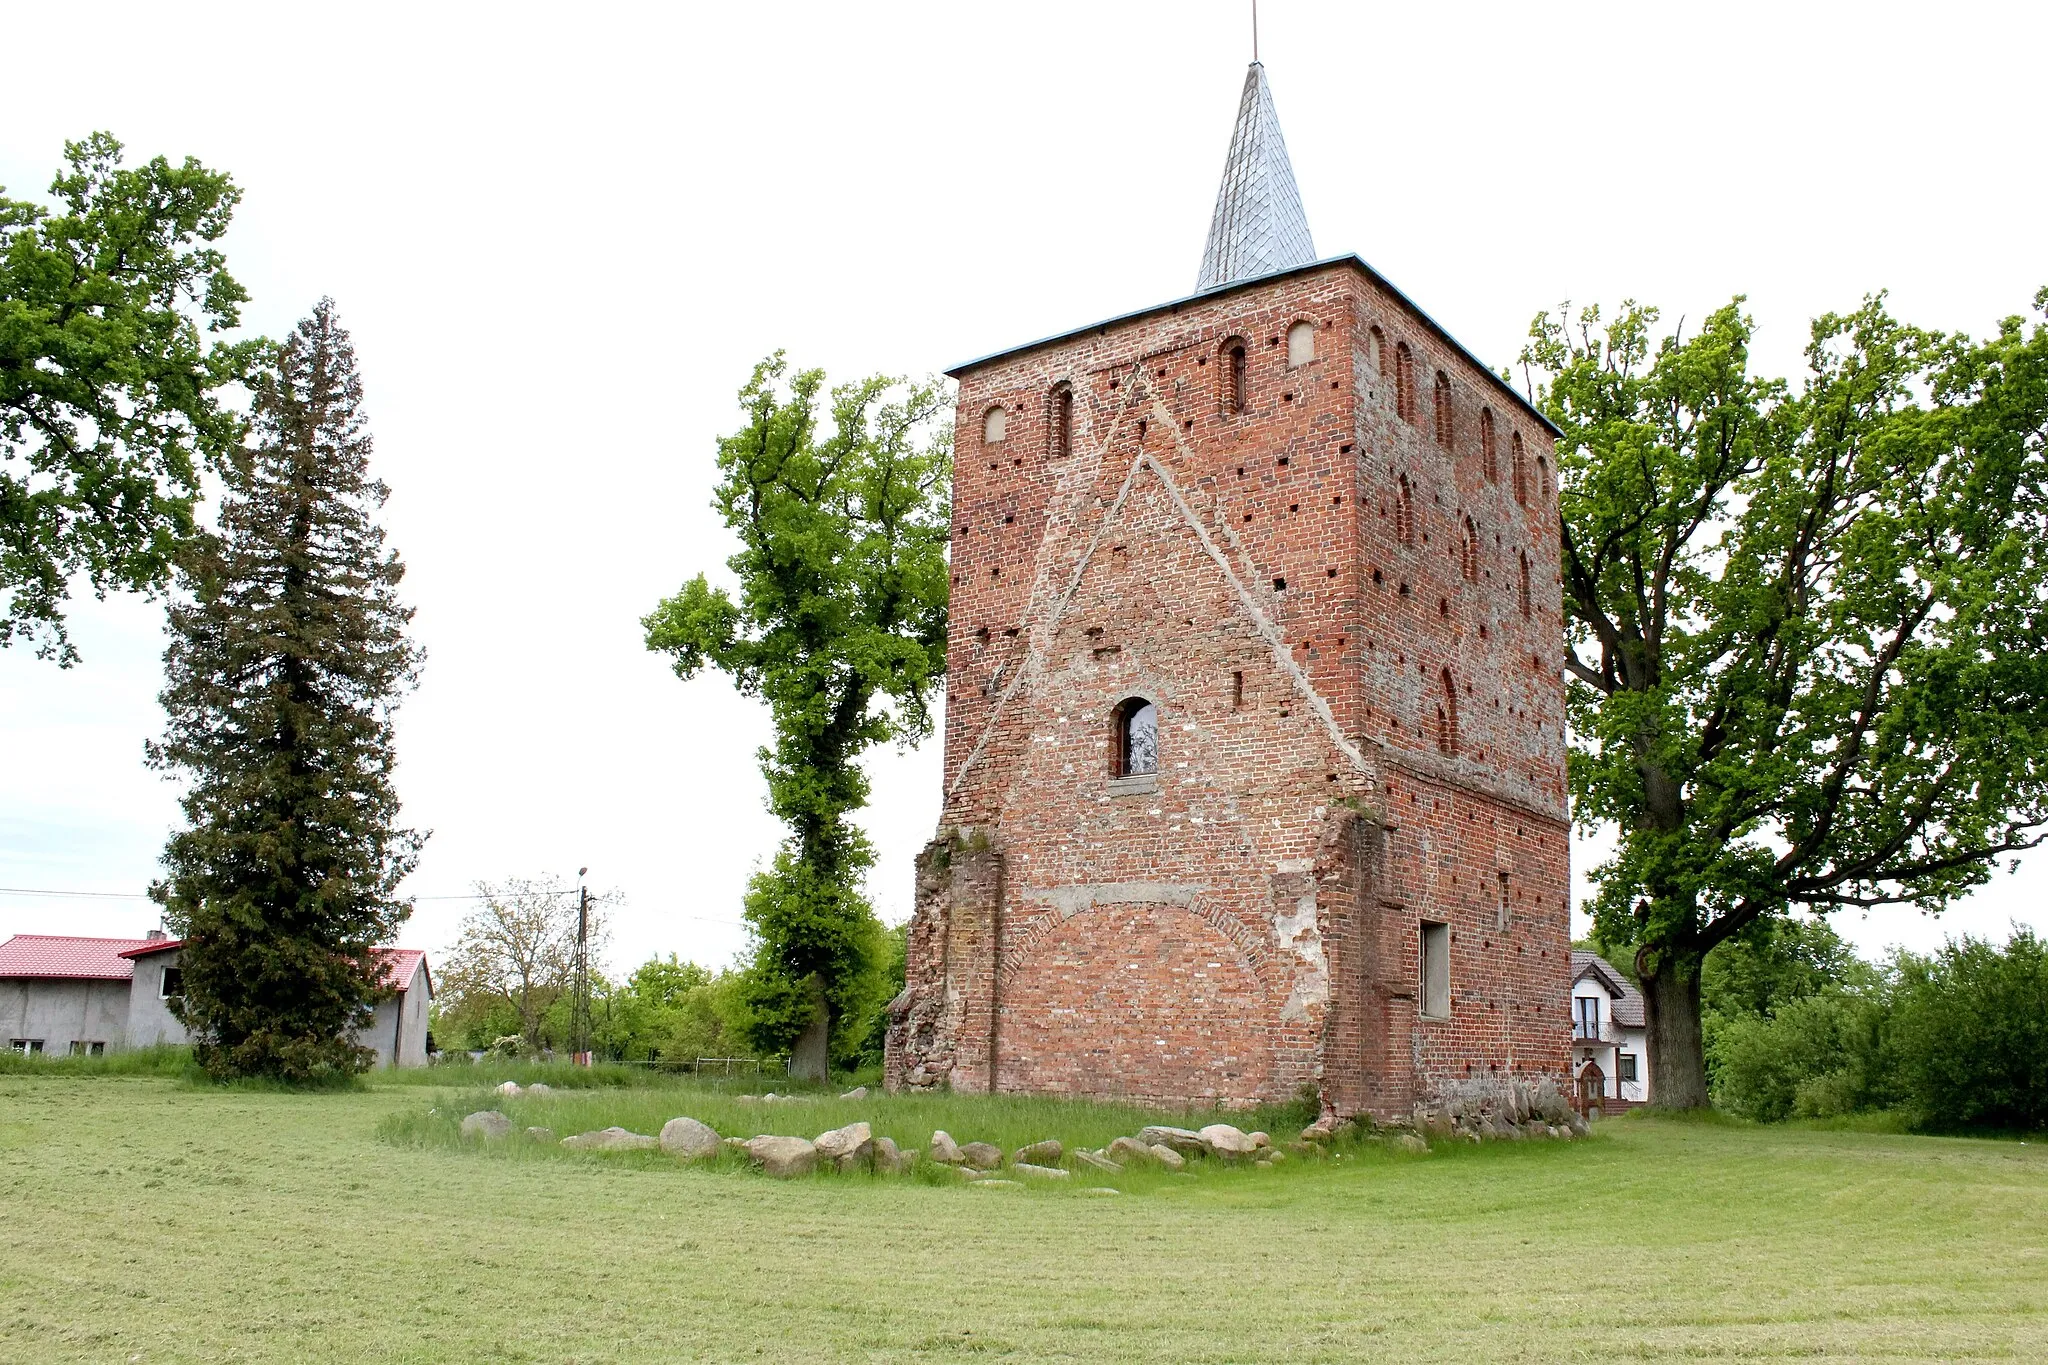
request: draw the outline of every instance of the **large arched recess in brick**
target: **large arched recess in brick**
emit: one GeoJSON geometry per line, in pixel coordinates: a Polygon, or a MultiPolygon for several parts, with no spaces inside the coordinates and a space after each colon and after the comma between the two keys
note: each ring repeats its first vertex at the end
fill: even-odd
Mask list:
{"type": "Polygon", "coordinates": [[[1164,1101],[1201,1101],[1266,1091],[1273,1073],[1273,1057],[1262,1021],[1272,1018],[1277,1006],[1253,959],[1195,907],[1157,902],[1099,904],[1043,928],[1006,968],[998,984],[997,1090],[1009,1092],[1054,1093],[1164,1101]]]}

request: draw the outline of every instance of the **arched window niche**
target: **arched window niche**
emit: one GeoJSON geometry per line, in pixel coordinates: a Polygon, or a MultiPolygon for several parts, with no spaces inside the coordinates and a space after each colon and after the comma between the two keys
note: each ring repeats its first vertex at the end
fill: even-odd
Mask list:
{"type": "Polygon", "coordinates": [[[1290,369],[1298,368],[1311,362],[1315,357],[1315,328],[1312,322],[1303,320],[1293,323],[1287,333],[1287,362],[1290,369]]]}
{"type": "Polygon", "coordinates": [[[1136,781],[1156,780],[1158,769],[1158,714],[1156,705],[1149,697],[1132,696],[1119,701],[1113,713],[1112,740],[1112,779],[1136,781]]]}
{"type": "Polygon", "coordinates": [[[1071,384],[1063,381],[1054,386],[1049,395],[1048,432],[1048,455],[1055,460],[1065,459],[1072,451],[1074,395],[1071,384]]]}
{"type": "Polygon", "coordinates": [[[1248,346],[1242,337],[1233,337],[1226,340],[1220,349],[1219,392],[1222,411],[1227,416],[1236,416],[1245,412],[1248,404],[1248,346]]]}
{"type": "Polygon", "coordinates": [[[1005,439],[1007,426],[1007,412],[1002,406],[993,406],[986,411],[983,421],[983,443],[991,445],[1000,443],[1005,439]]]}

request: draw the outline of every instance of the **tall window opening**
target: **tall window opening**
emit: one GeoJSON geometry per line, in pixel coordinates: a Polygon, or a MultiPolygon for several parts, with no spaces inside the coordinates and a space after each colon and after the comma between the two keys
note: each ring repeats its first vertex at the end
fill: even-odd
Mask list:
{"type": "Polygon", "coordinates": [[[1480,416],[1480,430],[1482,465],[1482,472],[1488,483],[1497,483],[1498,479],[1496,426],[1494,415],[1490,407],[1483,407],[1480,416]]]}
{"type": "Polygon", "coordinates": [[[1515,431],[1511,438],[1511,456],[1513,493],[1517,503],[1523,506],[1528,505],[1528,484],[1524,445],[1520,433],[1515,431]]]}
{"type": "Polygon", "coordinates": [[[1463,520],[1460,562],[1462,576],[1467,582],[1477,583],[1479,575],[1479,548],[1476,524],[1470,516],[1466,516],[1463,520]]]}
{"type": "Polygon", "coordinates": [[[1402,419],[1412,423],[1416,421],[1416,407],[1414,390],[1413,355],[1406,341],[1397,343],[1395,356],[1396,411],[1402,419]]]}
{"type": "Polygon", "coordinates": [[[1450,936],[1448,924],[1424,921],[1419,925],[1419,983],[1420,1012],[1425,1018],[1448,1019],[1451,1013],[1449,948],[1450,936]]]}
{"type": "Polygon", "coordinates": [[[1231,339],[1224,343],[1220,377],[1222,382],[1223,409],[1227,415],[1241,414],[1246,410],[1248,399],[1248,351],[1243,339],[1231,339]]]}
{"type": "Polygon", "coordinates": [[[1510,878],[1507,871],[1498,871],[1497,876],[1497,928],[1503,932],[1510,927],[1511,918],[1510,878]]]}
{"type": "Polygon", "coordinates": [[[1049,419],[1049,455],[1054,459],[1062,459],[1071,453],[1073,413],[1073,392],[1070,385],[1063,383],[1055,386],[1051,395],[1049,419]]]}
{"type": "Polygon", "coordinates": [[[1434,384],[1434,418],[1435,438],[1438,444],[1447,449],[1452,447],[1454,440],[1454,422],[1451,383],[1446,373],[1437,371],[1434,384]]]}
{"type": "Polygon", "coordinates": [[[1412,544],[1414,537],[1414,522],[1412,484],[1404,473],[1399,479],[1395,516],[1395,527],[1397,538],[1402,544],[1412,544]]]}
{"type": "Polygon", "coordinates": [[[1518,604],[1521,615],[1527,620],[1532,614],[1532,598],[1531,565],[1526,551],[1518,551],[1519,567],[1518,604]]]}
{"type": "Polygon", "coordinates": [[[1389,373],[1390,361],[1383,331],[1376,325],[1369,329],[1367,341],[1369,362],[1375,371],[1384,378],[1389,373]]]}
{"type": "Polygon", "coordinates": [[[1145,698],[1128,698],[1117,706],[1114,720],[1113,777],[1133,777],[1157,774],[1158,727],[1156,706],[1145,698]]]}
{"type": "Polygon", "coordinates": [[[1553,492],[1550,474],[1550,469],[1546,457],[1539,455],[1537,459],[1540,495],[1546,506],[1553,492]]]}
{"type": "Polygon", "coordinates": [[[1007,423],[1007,412],[1002,406],[997,406],[989,408],[984,416],[983,431],[984,444],[996,444],[1002,442],[1005,438],[1007,423]]]}
{"type": "Polygon", "coordinates": [[[1287,358],[1289,368],[1297,368],[1312,361],[1315,356],[1315,327],[1310,321],[1296,321],[1289,329],[1287,335],[1287,358]]]}
{"type": "Polygon", "coordinates": [[[1455,756],[1458,751],[1458,735],[1457,702],[1454,680],[1449,670],[1445,669],[1440,673],[1441,697],[1437,711],[1437,743],[1440,753],[1446,756],[1455,756]]]}

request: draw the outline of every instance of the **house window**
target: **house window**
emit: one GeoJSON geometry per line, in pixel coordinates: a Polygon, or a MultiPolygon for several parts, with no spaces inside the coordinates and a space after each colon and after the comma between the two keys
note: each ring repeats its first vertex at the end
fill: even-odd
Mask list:
{"type": "Polygon", "coordinates": [[[1397,343],[1395,357],[1396,409],[1402,419],[1412,423],[1416,420],[1413,369],[1413,355],[1406,341],[1397,343]]]}
{"type": "Polygon", "coordinates": [[[1458,729],[1456,696],[1453,676],[1446,668],[1440,675],[1442,697],[1437,710],[1437,740],[1440,753],[1446,756],[1455,756],[1458,751],[1458,729]]]}
{"type": "Polygon", "coordinates": [[[38,1038],[14,1038],[10,1040],[10,1049],[18,1054],[26,1056],[39,1055],[43,1053],[45,1040],[38,1038]]]}
{"type": "Polygon", "coordinates": [[[1482,472],[1488,483],[1498,483],[1496,426],[1494,415],[1489,407],[1484,407],[1480,415],[1482,472]]]}
{"type": "Polygon", "coordinates": [[[1412,544],[1414,539],[1414,519],[1412,485],[1404,473],[1399,479],[1395,519],[1396,538],[1403,544],[1412,544]]]}
{"type": "Polygon", "coordinates": [[[72,1040],[69,1049],[69,1055],[76,1057],[83,1056],[104,1056],[106,1045],[104,1041],[72,1040]]]}
{"type": "Polygon", "coordinates": [[[1248,354],[1245,342],[1238,337],[1225,341],[1223,348],[1223,363],[1221,367],[1222,395],[1222,407],[1226,415],[1239,415],[1247,409],[1248,354]]]}
{"type": "Polygon", "coordinates": [[[1513,492],[1516,502],[1523,506],[1527,506],[1529,502],[1526,464],[1524,447],[1520,432],[1515,432],[1511,438],[1511,468],[1513,492]]]}
{"type": "Polygon", "coordinates": [[[1574,999],[1575,1012],[1574,1031],[1575,1039],[1600,1040],[1599,999],[1593,996],[1581,996],[1574,999]]]}
{"type": "Polygon", "coordinates": [[[1519,574],[1518,601],[1520,613],[1526,620],[1531,617],[1532,609],[1531,568],[1529,558],[1525,550],[1517,553],[1519,558],[1519,574]]]}
{"type": "Polygon", "coordinates": [[[1112,776],[1120,778],[1152,775],[1157,773],[1158,725],[1156,707],[1150,700],[1134,697],[1121,702],[1115,711],[1113,752],[1114,764],[1112,776]]]}
{"type": "Polygon", "coordinates": [[[1638,1059],[1636,1054],[1621,1051],[1617,1056],[1617,1080],[1623,1083],[1633,1083],[1638,1081],[1638,1059]]]}
{"type": "Polygon", "coordinates": [[[171,966],[163,970],[160,981],[160,999],[168,999],[183,996],[182,968],[171,966]]]}
{"type": "Polygon", "coordinates": [[[1007,422],[1006,410],[999,405],[988,409],[984,416],[983,439],[985,444],[999,444],[1005,439],[1007,422]]]}
{"type": "Polygon", "coordinates": [[[1425,921],[1420,926],[1420,1007],[1423,1018],[1446,1019],[1450,1016],[1449,924],[1425,921]]]}
{"type": "Polygon", "coordinates": [[[1071,451],[1073,407],[1073,392],[1070,385],[1061,383],[1052,390],[1048,427],[1048,453],[1052,459],[1064,459],[1071,451]]]}
{"type": "Polygon", "coordinates": [[[1438,371],[1435,376],[1434,391],[1434,413],[1435,439],[1440,446],[1449,449],[1453,444],[1454,435],[1451,381],[1444,372],[1438,371]]]}
{"type": "Polygon", "coordinates": [[[1291,326],[1287,334],[1287,358],[1289,368],[1297,368],[1310,362],[1315,356],[1314,325],[1307,321],[1298,321],[1291,326]]]}
{"type": "Polygon", "coordinates": [[[1471,517],[1467,516],[1463,520],[1460,560],[1462,577],[1469,583],[1477,583],[1479,575],[1479,546],[1476,525],[1471,517]]]}

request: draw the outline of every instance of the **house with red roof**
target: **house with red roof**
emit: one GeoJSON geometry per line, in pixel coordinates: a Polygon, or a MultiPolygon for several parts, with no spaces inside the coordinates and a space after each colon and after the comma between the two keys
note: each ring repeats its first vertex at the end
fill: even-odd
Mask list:
{"type": "MultiPolygon", "coordinates": [[[[183,943],[156,930],[143,940],[19,934],[0,944],[0,1034],[14,1051],[33,1054],[99,1055],[124,1048],[187,1042],[189,1037],[170,1005],[183,989],[179,959],[183,943]]],[[[385,984],[395,993],[378,1004],[373,1021],[357,1039],[377,1052],[377,1066],[418,1066],[427,1062],[427,1019],[433,985],[425,953],[415,949],[376,949],[385,984]]]]}

